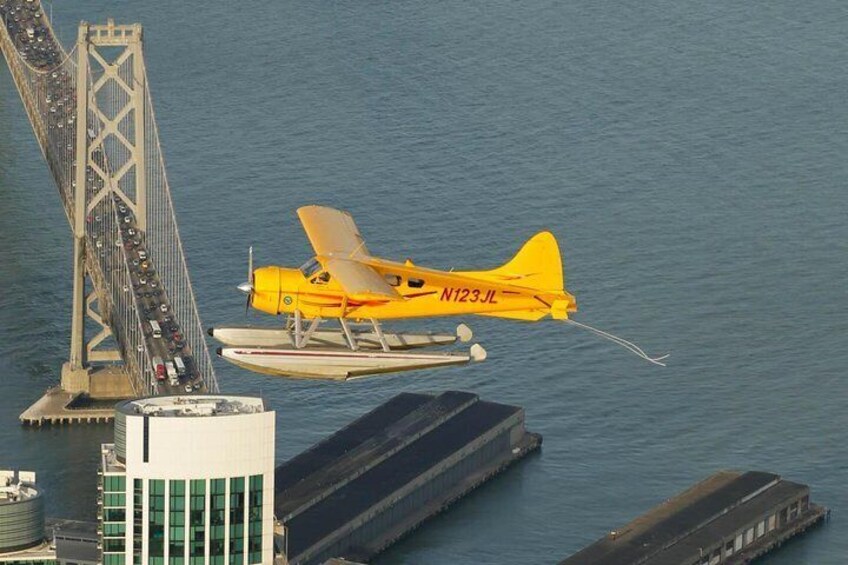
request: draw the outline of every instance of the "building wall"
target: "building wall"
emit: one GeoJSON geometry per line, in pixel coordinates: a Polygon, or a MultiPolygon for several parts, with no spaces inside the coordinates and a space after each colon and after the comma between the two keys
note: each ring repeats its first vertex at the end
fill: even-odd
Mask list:
{"type": "Polygon", "coordinates": [[[257,413],[188,417],[126,415],[125,422],[125,473],[103,473],[103,508],[104,565],[144,564],[149,565],[178,565],[271,563],[273,559],[274,411],[257,413]],[[106,531],[122,540],[110,541],[106,531]]]}
{"type": "Polygon", "coordinates": [[[0,553],[29,547],[40,544],[44,538],[44,510],[43,499],[40,492],[36,496],[17,501],[0,504],[0,553]]]}
{"type": "Polygon", "coordinates": [[[718,543],[708,548],[704,548],[703,555],[694,555],[684,561],[681,565],[716,565],[724,562],[767,535],[799,518],[809,507],[809,489],[805,488],[793,496],[788,498],[770,510],[738,530],[732,535],[718,543]]]}

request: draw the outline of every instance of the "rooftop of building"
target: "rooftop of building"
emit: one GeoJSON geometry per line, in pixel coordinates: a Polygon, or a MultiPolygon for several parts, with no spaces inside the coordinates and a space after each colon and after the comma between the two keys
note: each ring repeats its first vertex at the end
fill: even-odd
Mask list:
{"type": "Polygon", "coordinates": [[[34,472],[6,470],[0,470],[0,505],[5,504],[11,504],[37,497],[40,493],[35,484],[36,477],[34,472]]]}
{"type": "Polygon", "coordinates": [[[56,556],[64,562],[79,563],[96,563],[101,561],[101,553],[98,547],[99,541],[98,524],[93,522],[63,519],[55,519],[48,522],[48,531],[53,531],[53,538],[55,545],[56,556]]]}
{"type": "Polygon", "coordinates": [[[117,411],[129,415],[164,417],[203,417],[239,415],[261,413],[266,411],[264,400],[257,397],[226,395],[193,395],[156,396],[124,401],[115,406],[117,411]]]}
{"type": "Polygon", "coordinates": [[[476,394],[459,391],[449,391],[439,394],[401,393],[294,458],[278,466],[275,472],[275,515],[287,526],[289,558],[295,558],[327,536],[339,531],[358,516],[370,511],[403,487],[412,483],[425,472],[439,465],[479,438],[501,426],[521,411],[520,407],[481,401],[476,394]]]}
{"type": "Polygon", "coordinates": [[[101,444],[101,468],[104,473],[126,473],[126,466],[117,457],[114,444],[101,444]]]}

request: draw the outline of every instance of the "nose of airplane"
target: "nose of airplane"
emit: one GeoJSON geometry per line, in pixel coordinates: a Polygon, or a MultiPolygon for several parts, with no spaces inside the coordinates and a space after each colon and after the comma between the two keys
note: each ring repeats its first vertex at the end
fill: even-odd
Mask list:
{"type": "MultiPolygon", "coordinates": [[[[259,267],[253,272],[252,283],[247,291],[251,301],[250,305],[257,310],[274,315],[278,314],[281,295],[281,283],[280,278],[281,268],[274,266],[259,267]]],[[[245,292],[241,287],[245,285],[240,285],[239,289],[245,292]]]]}
{"type": "Polygon", "coordinates": [[[254,290],[253,285],[249,282],[243,282],[237,286],[238,290],[247,295],[250,295],[253,291],[254,290]]]}

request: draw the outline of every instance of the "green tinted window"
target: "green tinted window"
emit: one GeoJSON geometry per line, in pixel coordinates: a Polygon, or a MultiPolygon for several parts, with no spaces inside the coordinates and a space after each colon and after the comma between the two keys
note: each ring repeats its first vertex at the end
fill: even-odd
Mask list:
{"type": "Polygon", "coordinates": [[[109,522],[103,524],[103,533],[104,537],[114,537],[123,536],[126,532],[126,523],[107,523],[109,522]]]}
{"type": "Polygon", "coordinates": [[[108,475],[103,477],[103,488],[104,492],[125,492],[126,487],[125,476],[110,476],[108,475]]]}
{"type": "Polygon", "coordinates": [[[206,489],[206,480],[191,480],[191,493],[189,494],[196,495],[205,495],[206,489]]]}
{"type": "Polygon", "coordinates": [[[226,479],[212,479],[210,482],[210,491],[213,495],[216,494],[225,494],[226,490],[226,479]]]}
{"type": "Polygon", "coordinates": [[[126,504],[126,495],[122,493],[105,493],[103,496],[103,501],[104,507],[121,507],[123,508],[126,504]]]}
{"type": "Polygon", "coordinates": [[[103,541],[103,552],[106,553],[117,552],[121,552],[121,553],[125,551],[125,543],[123,538],[105,538],[103,541]]]}
{"type": "Polygon", "coordinates": [[[133,523],[134,527],[132,545],[133,561],[134,565],[141,565],[141,555],[144,537],[143,506],[143,480],[139,479],[134,479],[133,504],[133,523]]]}
{"type": "Polygon", "coordinates": [[[164,565],[165,521],[165,498],[164,493],[165,487],[164,480],[149,480],[148,515],[148,550],[149,558],[148,565],[164,565]]]}
{"type": "Polygon", "coordinates": [[[248,539],[247,543],[248,553],[248,560],[250,564],[260,563],[262,555],[262,515],[263,493],[263,475],[255,475],[250,477],[249,482],[248,505],[248,539]]]}
{"type": "Polygon", "coordinates": [[[123,508],[108,508],[103,510],[103,522],[125,522],[126,512],[123,508]]]}
{"type": "Polygon", "coordinates": [[[189,515],[189,525],[188,538],[190,562],[191,565],[205,565],[205,534],[206,482],[203,480],[192,480],[190,486],[189,515]]]}

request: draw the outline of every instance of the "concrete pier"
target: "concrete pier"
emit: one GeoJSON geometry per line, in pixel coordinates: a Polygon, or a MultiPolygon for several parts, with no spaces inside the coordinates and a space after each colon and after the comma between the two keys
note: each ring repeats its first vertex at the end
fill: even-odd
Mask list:
{"type": "Polygon", "coordinates": [[[23,425],[30,426],[85,424],[110,423],[114,418],[114,409],[111,405],[107,408],[99,407],[85,407],[88,401],[85,393],[79,392],[74,393],[63,391],[59,386],[47,390],[43,396],[18,417],[23,425]]]}
{"type": "Polygon", "coordinates": [[[121,400],[134,396],[127,374],[122,367],[111,365],[83,371],[71,372],[63,368],[62,385],[48,389],[44,395],[19,416],[21,424],[29,426],[109,423],[114,419],[114,404],[121,400]]]}

